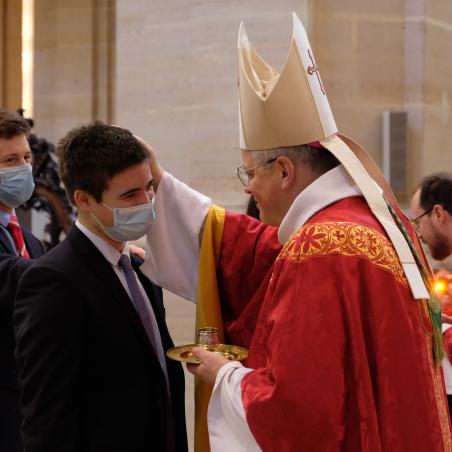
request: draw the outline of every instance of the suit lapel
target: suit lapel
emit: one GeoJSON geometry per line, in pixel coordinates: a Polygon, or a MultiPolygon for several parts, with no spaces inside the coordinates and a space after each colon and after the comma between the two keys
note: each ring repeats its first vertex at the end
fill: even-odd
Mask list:
{"type": "MultiPolygon", "coordinates": [[[[24,228],[21,228],[26,248],[31,258],[40,258],[43,254],[43,250],[41,245],[38,239],[34,237],[31,233],[24,228]]],[[[14,255],[18,255],[16,250],[12,243],[12,238],[9,233],[3,225],[0,225],[0,242],[2,246],[10,253],[14,255]]]]}
{"type": "Polygon", "coordinates": [[[75,226],[70,231],[67,238],[73,245],[74,250],[83,258],[93,274],[98,279],[101,286],[108,290],[109,294],[120,306],[124,312],[126,317],[132,324],[139,336],[153,353],[153,348],[150,342],[139,317],[128,295],[110,264],[92,242],[75,226]]]}
{"type": "Polygon", "coordinates": [[[0,225],[0,242],[1,244],[9,253],[13,255],[17,255],[17,252],[11,241],[9,233],[3,225],[0,225]]]}
{"type": "Polygon", "coordinates": [[[30,232],[26,229],[22,227],[22,231],[27,251],[28,251],[31,258],[38,258],[42,256],[43,254],[43,250],[42,245],[38,239],[30,232]]]}

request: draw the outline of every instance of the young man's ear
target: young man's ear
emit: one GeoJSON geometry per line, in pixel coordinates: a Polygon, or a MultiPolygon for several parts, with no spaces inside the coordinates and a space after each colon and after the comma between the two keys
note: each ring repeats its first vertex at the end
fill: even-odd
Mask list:
{"type": "Polygon", "coordinates": [[[91,207],[93,203],[93,199],[91,195],[84,191],[79,189],[76,189],[73,195],[75,205],[76,205],[77,209],[85,212],[89,212],[91,211],[91,207]]]}

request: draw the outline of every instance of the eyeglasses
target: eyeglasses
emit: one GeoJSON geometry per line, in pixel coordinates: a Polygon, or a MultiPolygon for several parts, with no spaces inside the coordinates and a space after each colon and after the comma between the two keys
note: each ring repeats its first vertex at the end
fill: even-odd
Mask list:
{"type": "Polygon", "coordinates": [[[420,219],[426,215],[428,215],[433,209],[433,207],[431,207],[431,208],[425,211],[421,214],[414,218],[415,219],[410,220],[410,222],[414,228],[418,229],[418,223],[420,219]]]}
{"type": "Polygon", "coordinates": [[[264,163],[256,165],[250,168],[246,169],[241,166],[236,169],[236,175],[241,183],[243,184],[243,186],[247,187],[250,183],[252,176],[249,172],[252,170],[265,166],[274,162],[277,160],[277,157],[271,159],[264,163]]]}

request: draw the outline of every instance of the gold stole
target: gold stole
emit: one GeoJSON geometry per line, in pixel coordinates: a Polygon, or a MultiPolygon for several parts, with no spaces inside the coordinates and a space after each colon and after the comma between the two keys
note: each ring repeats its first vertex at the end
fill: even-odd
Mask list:
{"type": "MultiPolygon", "coordinates": [[[[219,296],[217,284],[216,271],[220,253],[225,217],[225,209],[212,205],[209,210],[204,226],[200,251],[198,274],[196,321],[196,329],[204,327],[215,327],[220,330],[219,339],[222,344],[224,340],[224,330],[219,296]]],[[[213,387],[195,379],[195,452],[210,452],[207,418],[208,406],[213,387]]]]}

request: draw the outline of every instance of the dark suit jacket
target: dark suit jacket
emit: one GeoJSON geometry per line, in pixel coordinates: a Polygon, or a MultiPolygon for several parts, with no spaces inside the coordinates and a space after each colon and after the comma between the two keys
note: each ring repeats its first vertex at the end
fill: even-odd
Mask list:
{"type": "MultiPolygon", "coordinates": [[[[20,277],[33,261],[17,256],[8,236],[8,231],[0,224],[0,452],[18,452],[22,450],[20,438],[20,425],[21,419],[19,409],[19,390],[14,353],[13,314],[14,299],[20,277]]],[[[26,246],[31,258],[38,258],[44,253],[40,241],[24,228],[22,229],[26,246]]]]}
{"type": "MultiPolygon", "coordinates": [[[[165,444],[167,397],[164,375],[133,305],[112,267],[87,237],[78,228],[73,227],[66,239],[26,271],[20,283],[15,311],[16,353],[19,369],[19,379],[23,386],[21,405],[24,417],[22,436],[26,452],[123,452],[166,451],[165,444]]],[[[187,450],[184,405],[184,380],[182,368],[179,363],[167,360],[170,383],[173,417],[175,421],[177,451],[187,450]]],[[[159,327],[164,349],[169,349],[173,344],[165,323],[161,289],[150,282],[136,267],[137,273],[150,299],[159,327]]]]}

